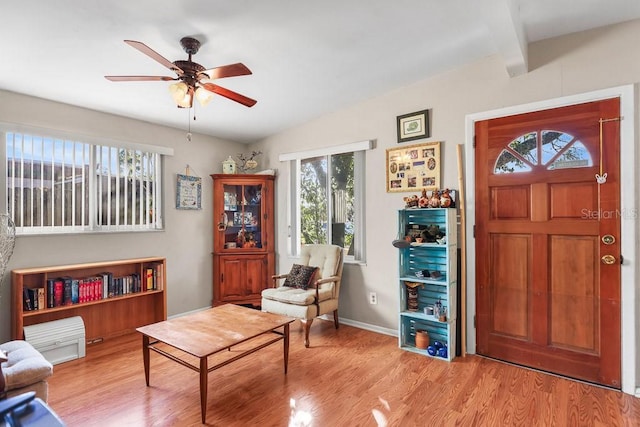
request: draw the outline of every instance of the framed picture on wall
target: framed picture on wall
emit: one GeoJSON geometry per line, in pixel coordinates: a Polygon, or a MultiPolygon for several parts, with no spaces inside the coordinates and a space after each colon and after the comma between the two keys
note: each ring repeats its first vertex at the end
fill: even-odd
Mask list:
{"type": "Polygon", "coordinates": [[[386,150],[386,170],[387,192],[418,192],[423,189],[430,190],[440,189],[440,142],[431,142],[427,143],[407,146],[386,150]]]}
{"type": "Polygon", "coordinates": [[[191,209],[196,210],[201,209],[201,199],[202,179],[198,177],[180,174],[177,174],[176,205],[176,209],[191,209]]]}
{"type": "Polygon", "coordinates": [[[397,116],[397,133],[398,143],[399,143],[430,137],[429,109],[416,112],[397,116]]]}

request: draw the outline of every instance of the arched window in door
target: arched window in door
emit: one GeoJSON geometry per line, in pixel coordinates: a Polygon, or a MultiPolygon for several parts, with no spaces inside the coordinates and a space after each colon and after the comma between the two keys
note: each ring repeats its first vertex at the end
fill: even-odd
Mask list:
{"type": "Polygon", "coordinates": [[[585,145],[578,139],[567,133],[551,130],[543,130],[524,134],[513,140],[502,151],[496,161],[494,168],[494,174],[518,173],[525,172],[540,168],[547,170],[590,167],[594,165],[592,157],[585,145]]]}

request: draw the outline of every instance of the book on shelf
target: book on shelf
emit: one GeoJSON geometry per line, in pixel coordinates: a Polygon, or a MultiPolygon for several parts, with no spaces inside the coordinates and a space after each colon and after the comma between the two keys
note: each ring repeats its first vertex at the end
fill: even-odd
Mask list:
{"type": "Polygon", "coordinates": [[[46,308],[45,288],[44,287],[35,288],[37,289],[37,295],[38,305],[39,309],[43,309],[46,308]]]}
{"type": "Polygon", "coordinates": [[[164,283],[164,265],[161,263],[156,263],[155,266],[156,275],[156,279],[154,283],[154,290],[155,290],[159,289],[160,285],[160,284],[164,283]]]}
{"type": "Polygon", "coordinates": [[[64,280],[61,278],[57,278],[54,282],[54,307],[58,307],[63,305],[64,285],[64,280]]]}
{"type": "Polygon", "coordinates": [[[46,292],[47,308],[53,308],[55,305],[54,301],[55,287],[55,279],[47,279],[46,284],[46,292]]]}
{"type": "Polygon", "coordinates": [[[62,278],[64,284],[63,287],[63,295],[62,304],[65,305],[71,305],[72,303],[72,278],[68,276],[66,276],[62,278]]]}
{"type": "Polygon", "coordinates": [[[29,289],[27,288],[23,288],[23,311],[33,311],[34,309],[31,299],[30,300],[29,289]]]}
{"type": "Polygon", "coordinates": [[[153,290],[154,282],[153,283],[154,275],[154,270],[152,267],[148,267],[147,269],[146,267],[146,273],[145,286],[146,290],[153,290]]]}
{"type": "Polygon", "coordinates": [[[77,279],[72,279],[71,290],[71,303],[74,304],[78,304],[79,302],[79,280],[77,279]]]}
{"type": "Polygon", "coordinates": [[[155,290],[159,289],[159,284],[163,283],[164,278],[163,263],[154,263],[146,268],[146,290],[155,290]]]}

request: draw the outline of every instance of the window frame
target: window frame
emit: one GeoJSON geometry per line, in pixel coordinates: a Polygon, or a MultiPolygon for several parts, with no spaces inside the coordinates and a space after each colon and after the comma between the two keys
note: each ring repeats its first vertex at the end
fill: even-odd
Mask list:
{"type": "Polygon", "coordinates": [[[0,136],[2,140],[0,151],[2,157],[1,190],[2,201],[0,207],[4,213],[9,211],[8,198],[7,175],[8,171],[7,134],[11,133],[23,136],[27,135],[44,139],[69,141],[88,145],[89,157],[89,174],[87,186],[88,200],[84,206],[89,212],[88,224],[73,225],[16,226],[16,235],[26,236],[35,235],[76,234],[101,233],[142,232],[164,231],[164,225],[163,207],[164,209],[163,194],[164,156],[173,155],[173,148],[83,135],[77,133],[17,124],[0,122],[0,136]],[[155,178],[154,185],[154,204],[159,208],[154,210],[155,220],[147,224],[107,225],[100,225],[97,217],[98,211],[98,204],[96,158],[103,147],[119,150],[127,150],[128,156],[133,151],[155,156],[154,167],[155,178]]]}
{"type": "MultiPolygon", "coordinates": [[[[331,156],[340,154],[353,153],[354,157],[354,255],[350,256],[345,255],[344,262],[362,264],[366,263],[366,238],[365,209],[366,179],[365,175],[366,167],[366,151],[374,148],[374,140],[366,140],[353,143],[292,153],[286,153],[279,156],[280,162],[289,162],[289,172],[287,194],[289,193],[287,211],[287,249],[289,256],[296,258],[300,255],[301,241],[300,187],[301,164],[303,160],[320,157],[327,157],[327,179],[326,188],[330,190],[331,170],[331,156]]],[[[332,197],[328,193],[327,202],[327,218],[330,225],[333,215],[332,197]]],[[[331,243],[331,234],[327,227],[327,241],[331,243]]]]}

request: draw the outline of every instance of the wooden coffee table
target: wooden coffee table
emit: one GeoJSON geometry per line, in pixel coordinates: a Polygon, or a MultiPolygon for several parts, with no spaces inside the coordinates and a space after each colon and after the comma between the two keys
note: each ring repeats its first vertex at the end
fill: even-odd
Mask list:
{"type": "Polygon", "coordinates": [[[284,373],[288,373],[289,325],[296,319],[230,304],[227,304],[192,314],[145,326],[135,329],[142,334],[143,355],[146,385],[149,386],[150,349],[193,370],[200,373],[200,398],[202,423],[205,423],[207,402],[208,373],[259,350],[278,341],[283,340],[284,355],[284,373]],[[208,358],[217,353],[228,351],[243,343],[243,350],[210,367],[208,365],[208,358]],[[161,342],[199,359],[199,366],[195,366],[184,359],[157,347],[161,342]],[[275,336],[258,340],[253,340],[265,334],[275,336]],[[252,340],[256,342],[255,345],[250,344],[252,340]]]}

